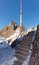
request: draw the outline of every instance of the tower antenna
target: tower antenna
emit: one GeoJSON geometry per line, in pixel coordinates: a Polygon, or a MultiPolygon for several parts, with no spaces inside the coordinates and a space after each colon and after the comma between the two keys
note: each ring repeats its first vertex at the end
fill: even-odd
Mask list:
{"type": "Polygon", "coordinates": [[[22,26],[22,0],[20,0],[20,26],[22,26]]]}

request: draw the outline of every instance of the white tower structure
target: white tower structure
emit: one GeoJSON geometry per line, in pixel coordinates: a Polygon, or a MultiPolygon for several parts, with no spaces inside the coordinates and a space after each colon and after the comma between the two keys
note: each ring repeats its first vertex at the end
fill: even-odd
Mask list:
{"type": "Polygon", "coordinates": [[[20,26],[22,26],[22,0],[20,0],[20,26]]]}

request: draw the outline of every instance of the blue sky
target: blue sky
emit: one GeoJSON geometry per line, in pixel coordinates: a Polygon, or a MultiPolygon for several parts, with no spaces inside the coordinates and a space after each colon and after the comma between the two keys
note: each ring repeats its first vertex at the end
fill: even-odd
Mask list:
{"type": "MultiPolygon", "coordinates": [[[[9,24],[10,21],[13,20],[17,23],[19,24],[20,22],[20,0],[0,0],[0,29],[1,29],[8,24],[9,24]]],[[[27,29],[31,27],[35,27],[38,23],[39,25],[39,0],[23,0],[23,24],[27,29]]]]}

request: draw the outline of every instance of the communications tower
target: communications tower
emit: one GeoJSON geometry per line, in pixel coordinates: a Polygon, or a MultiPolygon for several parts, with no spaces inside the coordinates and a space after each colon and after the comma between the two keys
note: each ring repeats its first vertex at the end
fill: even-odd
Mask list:
{"type": "Polygon", "coordinates": [[[20,26],[22,26],[22,0],[20,0],[20,26]]]}

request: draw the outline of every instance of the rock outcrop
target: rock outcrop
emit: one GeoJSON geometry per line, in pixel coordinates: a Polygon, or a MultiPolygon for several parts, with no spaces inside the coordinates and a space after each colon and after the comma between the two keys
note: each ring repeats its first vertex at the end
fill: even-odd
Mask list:
{"type": "Polygon", "coordinates": [[[14,34],[15,30],[18,28],[18,24],[14,23],[16,22],[11,21],[9,25],[5,26],[0,32],[0,36],[4,37],[5,38],[9,37],[10,35],[14,34]]]}

